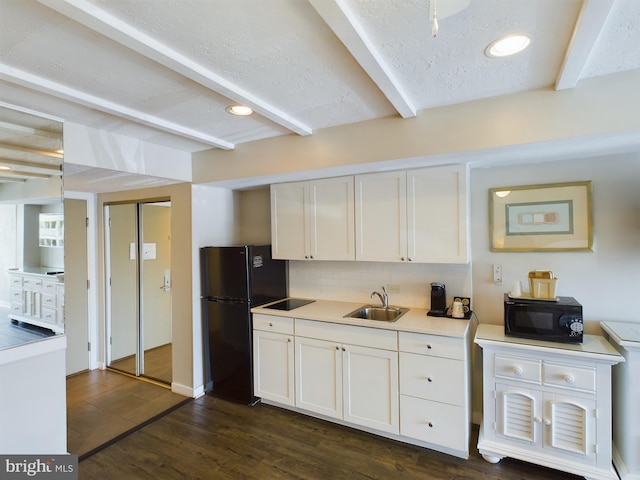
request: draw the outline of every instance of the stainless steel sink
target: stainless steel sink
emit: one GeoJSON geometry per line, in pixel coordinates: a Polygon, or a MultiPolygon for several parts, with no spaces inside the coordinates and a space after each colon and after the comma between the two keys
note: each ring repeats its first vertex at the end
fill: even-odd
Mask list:
{"type": "Polygon", "coordinates": [[[404,308],[391,306],[387,307],[370,305],[365,305],[344,316],[344,318],[350,317],[351,318],[355,318],[389,322],[393,322],[409,311],[409,308],[404,308]]]}

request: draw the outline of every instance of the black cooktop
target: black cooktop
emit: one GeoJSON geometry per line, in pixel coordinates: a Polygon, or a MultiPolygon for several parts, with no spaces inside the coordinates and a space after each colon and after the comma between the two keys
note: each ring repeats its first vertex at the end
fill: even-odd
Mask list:
{"type": "Polygon", "coordinates": [[[314,302],[315,300],[298,299],[294,298],[290,298],[273,304],[265,306],[264,308],[279,310],[289,311],[297,308],[314,302]]]}

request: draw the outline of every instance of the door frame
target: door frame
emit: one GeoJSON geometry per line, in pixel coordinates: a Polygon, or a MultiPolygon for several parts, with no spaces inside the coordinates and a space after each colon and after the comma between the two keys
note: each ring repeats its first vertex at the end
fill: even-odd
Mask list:
{"type": "MultiPolygon", "coordinates": [[[[111,347],[108,340],[111,336],[111,305],[110,264],[109,227],[108,223],[110,218],[109,207],[116,205],[135,205],[136,219],[136,237],[137,247],[136,252],[139,272],[140,266],[143,256],[143,245],[141,241],[142,233],[141,229],[142,209],[143,204],[163,203],[165,202],[171,204],[171,196],[164,196],[145,199],[135,199],[106,202],[102,203],[103,242],[104,248],[103,254],[104,272],[103,296],[104,300],[104,321],[103,330],[104,334],[103,343],[104,352],[102,366],[103,370],[108,368],[111,362],[111,347]]],[[[135,377],[145,378],[143,371],[144,367],[143,329],[141,324],[143,316],[140,284],[141,276],[138,272],[137,316],[136,323],[136,368],[135,377]]],[[[173,314],[170,309],[170,325],[173,330],[173,314]]],[[[170,386],[173,382],[173,377],[168,383],[170,386]]]]}
{"type": "MultiPolygon", "coordinates": [[[[89,283],[89,287],[87,290],[88,309],[87,313],[88,319],[88,337],[87,341],[90,343],[89,358],[89,371],[98,368],[104,369],[104,362],[100,362],[100,340],[98,320],[99,316],[98,297],[97,293],[98,277],[98,259],[97,240],[98,236],[97,213],[97,196],[93,193],[63,190],[63,198],[82,200],[86,201],[87,207],[87,217],[88,221],[87,232],[87,265],[88,269],[87,276],[89,283]]],[[[78,294],[74,291],[74,295],[78,294]]]]}

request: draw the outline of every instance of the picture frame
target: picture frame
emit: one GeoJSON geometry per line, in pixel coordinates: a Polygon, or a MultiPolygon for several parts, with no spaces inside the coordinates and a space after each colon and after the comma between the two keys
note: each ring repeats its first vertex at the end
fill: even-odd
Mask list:
{"type": "Polygon", "coordinates": [[[493,188],[489,189],[490,250],[495,252],[576,251],[593,251],[592,188],[592,181],[531,185],[493,188]]]}

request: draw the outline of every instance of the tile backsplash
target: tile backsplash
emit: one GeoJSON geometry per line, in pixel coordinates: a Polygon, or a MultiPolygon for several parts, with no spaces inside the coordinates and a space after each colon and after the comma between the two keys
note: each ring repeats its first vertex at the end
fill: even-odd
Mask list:
{"type": "Polygon", "coordinates": [[[373,301],[370,297],[372,291],[380,291],[380,286],[385,286],[389,295],[389,304],[417,308],[430,308],[430,282],[440,282],[446,285],[448,305],[455,296],[463,296],[472,297],[471,278],[471,264],[458,265],[450,264],[419,264],[364,262],[294,261],[289,261],[290,296],[328,300],[359,302],[380,302],[376,297],[373,301]]]}

